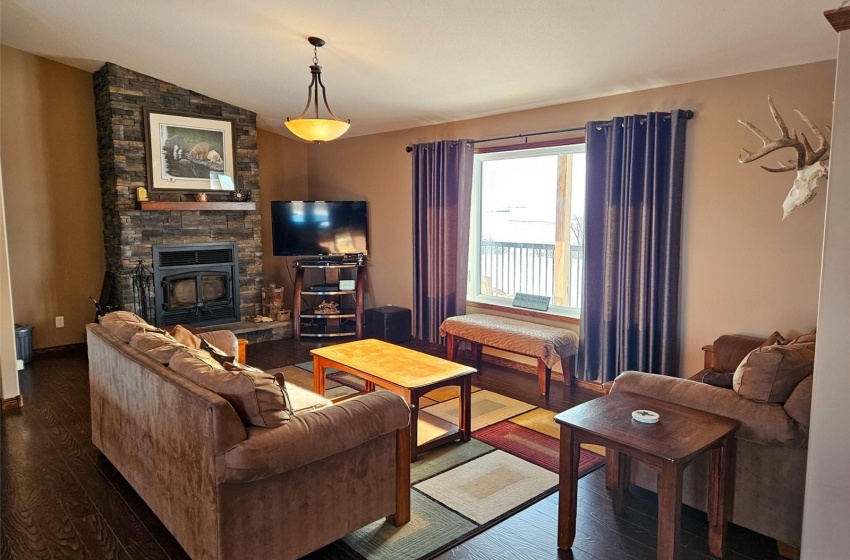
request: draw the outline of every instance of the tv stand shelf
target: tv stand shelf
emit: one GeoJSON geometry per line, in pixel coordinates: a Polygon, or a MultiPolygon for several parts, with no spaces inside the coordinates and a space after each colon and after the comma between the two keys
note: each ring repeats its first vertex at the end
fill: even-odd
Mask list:
{"type": "Polygon", "coordinates": [[[338,337],[351,336],[362,339],[364,311],[364,292],[366,277],[366,264],[327,261],[321,264],[309,264],[298,262],[293,265],[296,269],[293,304],[293,333],[295,338],[318,337],[338,337]],[[313,290],[305,289],[305,275],[313,281],[318,280],[319,275],[314,270],[322,270],[321,284],[337,286],[341,275],[354,276],[355,290],[325,289],[313,290]],[[325,300],[326,295],[341,308],[339,313],[328,314],[316,313],[315,309],[325,300]]]}
{"type": "Polygon", "coordinates": [[[351,313],[349,314],[301,314],[300,317],[303,318],[324,318],[329,319],[352,318],[356,318],[356,313],[351,313]]]}
{"type": "Polygon", "coordinates": [[[295,265],[298,268],[323,269],[334,268],[355,268],[363,265],[355,263],[338,263],[330,261],[329,260],[327,264],[301,264],[299,263],[295,265]]]}

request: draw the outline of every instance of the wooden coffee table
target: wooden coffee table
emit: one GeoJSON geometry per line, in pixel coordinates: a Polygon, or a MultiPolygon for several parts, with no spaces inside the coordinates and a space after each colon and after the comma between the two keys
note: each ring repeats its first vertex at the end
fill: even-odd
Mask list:
{"type": "Polygon", "coordinates": [[[361,378],[366,382],[366,391],[373,391],[376,384],[403,397],[411,408],[411,461],[415,461],[418,453],[455,440],[469,441],[471,434],[471,376],[477,369],[374,339],[366,339],[310,350],[313,356],[314,392],[325,395],[325,368],[332,367],[361,378]],[[433,390],[447,386],[457,386],[460,390],[458,428],[419,445],[417,427],[420,397],[433,390]]]}
{"type": "Polygon", "coordinates": [[[580,443],[589,443],[607,447],[608,453],[606,478],[613,493],[613,509],[618,514],[624,510],[626,493],[630,484],[631,458],[639,459],[659,472],[658,495],[658,559],[668,560],[680,558],[679,536],[682,501],[682,473],[688,463],[705,451],[709,452],[709,483],[708,494],[709,546],[712,554],[721,558],[725,552],[726,528],[730,508],[735,464],[734,435],[741,423],[736,420],[626,392],[619,392],[598,398],[558,414],[554,419],[561,425],[558,539],[558,547],[566,551],[573,545],[576,531],[577,487],[580,443]],[[657,424],[643,424],[632,419],[631,412],[641,409],[653,410],[661,416],[657,424]]]}

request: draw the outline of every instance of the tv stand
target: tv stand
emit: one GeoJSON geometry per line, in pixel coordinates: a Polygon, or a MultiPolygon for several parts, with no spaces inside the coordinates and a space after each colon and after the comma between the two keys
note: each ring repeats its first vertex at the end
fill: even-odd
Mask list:
{"type": "Polygon", "coordinates": [[[294,338],[311,337],[340,337],[353,336],[359,339],[363,337],[364,297],[366,277],[366,262],[344,262],[341,256],[336,261],[320,260],[300,260],[293,264],[296,269],[293,304],[293,330],[294,338]],[[339,305],[339,314],[317,313],[319,304],[328,300],[339,305]],[[351,290],[339,289],[340,276],[354,277],[355,287],[351,290]],[[308,274],[312,283],[305,286],[305,274],[308,274]],[[321,276],[315,271],[322,270],[321,276]]]}

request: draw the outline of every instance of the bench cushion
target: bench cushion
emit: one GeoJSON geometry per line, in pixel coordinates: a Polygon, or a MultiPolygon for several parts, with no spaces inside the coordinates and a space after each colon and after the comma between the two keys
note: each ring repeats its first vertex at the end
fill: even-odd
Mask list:
{"type": "Polygon", "coordinates": [[[578,347],[578,335],[574,331],[497,316],[480,314],[472,314],[462,316],[450,317],[443,322],[440,328],[441,335],[451,334],[457,337],[487,346],[539,358],[550,368],[556,364],[563,358],[576,355],[578,347]]]}

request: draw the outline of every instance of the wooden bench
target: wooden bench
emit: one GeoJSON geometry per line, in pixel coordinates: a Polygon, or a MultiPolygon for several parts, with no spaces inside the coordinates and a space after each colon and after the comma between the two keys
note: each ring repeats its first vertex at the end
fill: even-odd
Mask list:
{"type": "Polygon", "coordinates": [[[441,335],[446,337],[448,359],[455,361],[459,340],[471,343],[479,371],[481,366],[482,348],[485,346],[536,358],[540,395],[548,395],[551,377],[551,368],[560,361],[564,374],[564,379],[567,386],[572,384],[570,357],[577,353],[578,345],[578,336],[574,331],[496,316],[479,314],[472,314],[447,318],[442,324],[440,330],[441,335]]]}

